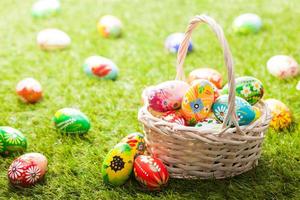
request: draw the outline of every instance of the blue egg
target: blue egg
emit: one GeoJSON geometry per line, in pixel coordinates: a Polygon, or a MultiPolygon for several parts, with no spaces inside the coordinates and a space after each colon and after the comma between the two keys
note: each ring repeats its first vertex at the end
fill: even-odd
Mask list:
{"type": "MultiPolygon", "coordinates": [[[[242,98],[236,96],[235,104],[236,108],[236,114],[238,118],[238,121],[239,125],[246,125],[251,123],[255,118],[255,112],[254,110],[248,102],[242,98]]],[[[228,95],[221,95],[221,96],[217,98],[217,99],[213,105],[212,110],[215,116],[219,121],[223,122],[228,110],[228,95]]]]}
{"type": "MultiPolygon", "coordinates": [[[[166,40],[165,43],[165,47],[167,50],[168,51],[172,53],[177,53],[179,49],[179,47],[184,38],[185,33],[174,33],[170,35],[169,35],[166,40]]],[[[191,52],[193,49],[192,41],[189,41],[188,52],[191,52]]]]}

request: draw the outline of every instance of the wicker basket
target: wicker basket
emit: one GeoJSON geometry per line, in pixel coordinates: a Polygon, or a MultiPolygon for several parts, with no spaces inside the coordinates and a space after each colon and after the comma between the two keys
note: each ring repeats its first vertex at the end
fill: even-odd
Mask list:
{"type": "Polygon", "coordinates": [[[138,119],[143,125],[146,140],[147,152],[152,155],[162,160],[166,165],[171,177],[176,178],[185,178],[189,179],[194,178],[207,179],[211,178],[220,179],[237,175],[245,172],[256,166],[261,153],[262,143],[264,138],[264,134],[268,127],[271,117],[269,110],[261,100],[256,105],[261,111],[261,116],[256,120],[250,124],[245,126],[239,126],[235,112],[235,84],[233,62],[231,53],[222,29],[211,17],[204,15],[197,15],[190,22],[186,32],[185,37],[180,46],[177,57],[177,80],[184,80],[183,65],[186,56],[189,40],[194,29],[199,23],[205,23],[209,25],[215,33],[223,49],[226,67],[227,67],[229,84],[228,111],[221,130],[213,127],[192,127],[182,126],[174,123],[170,123],[154,116],[149,112],[147,104],[139,110],[138,119]],[[225,125],[234,123],[234,128],[225,125]]]}

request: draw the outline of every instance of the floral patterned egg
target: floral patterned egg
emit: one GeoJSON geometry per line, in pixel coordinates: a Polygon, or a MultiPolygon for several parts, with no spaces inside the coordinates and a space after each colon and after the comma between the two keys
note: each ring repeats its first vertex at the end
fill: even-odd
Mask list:
{"type": "MultiPolygon", "coordinates": [[[[195,126],[196,127],[202,127],[211,128],[215,128],[217,130],[221,130],[222,126],[223,125],[216,120],[212,118],[208,118],[204,119],[202,122],[198,122],[195,126]]],[[[217,131],[216,133],[218,133],[217,131]]]]}
{"type": "Polygon", "coordinates": [[[22,152],[26,150],[27,146],[27,140],[25,136],[18,130],[10,127],[4,126],[0,126],[0,154],[4,155],[8,155],[17,152],[22,152]]]}
{"type": "Polygon", "coordinates": [[[275,128],[273,129],[278,130],[286,128],[290,126],[292,122],[292,115],[289,109],[285,104],[278,100],[274,99],[266,99],[265,102],[270,110],[271,110],[272,119],[270,123],[270,127],[275,128]]]}
{"type": "MultiPolygon", "coordinates": [[[[255,112],[254,110],[248,102],[242,98],[238,97],[236,97],[235,104],[236,113],[238,120],[239,125],[246,125],[251,123],[255,118],[255,112]]],[[[219,121],[223,122],[228,110],[228,95],[221,95],[216,101],[213,105],[212,109],[214,113],[214,114],[219,121]]]]}
{"type": "Polygon", "coordinates": [[[212,105],[214,101],[214,91],[213,86],[209,81],[205,80],[202,79],[202,80],[195,82],[189,89],[184,96],[183,100],[182,101],[182,114],[183,116],[186,120],[188,125],[195,125],[197,122],[202,121],[209,115],[211,108],[212,105]]]}
{"type": "MultiPolygon", "coordinates": [[[[235,80],[236,86],[236,95],[243,98],[244,99],[249,103],[252,105],[253,105],[259,101],[263,96],[264,92],[264,88],[262,82],[257,79],[253,77],[249,76],[243,76],[245,77],[240,77],[235,80]]],[[[229,88],[228,90],[228,85],[229,84],[225,85],[221,92],[223,94],[228,94],[229,88]]]]}
{"type": "Polygon", "coordinates": [[[175,110],[180,108],[182,99],[187,90],[188,90],[189,86],[186,82],[175,80],[173,81],[167,81],[160,84],[154,87],[152,87],[151,91],[147,92],[148,103],[150,108],[156,111],[160,112],[164,112],[172,110],[175,110]]]}
{"type": "Polygon", "coordinates": [[[33,17],[41,18],[50,16],[56,14],[60,11],[60,1],[58,0],[39,0],[34,3],[32,7],[31,13],[33,17]]]}
{"type": "Polygon", "coordinates": [[[47,170],[47,168],[48,162],[45,156],[39,153],[28,153],[19,157],[15,160],[13,162],[10,166],[8,170],[8,177],[11,184],[15,186],[19,186],[28,187],[33,185],[42,180],[47,170]]]}
{"type": "MultiPolygon", "coordinates": [[[[214,92],[214,102],[220,95],[221,90],[220,90],[213,84],[212,84],[214,92]]],[[[197,84],[197,82],[201,82],[203,80],[207,80],[205,79],[197,79],[193,80],[190,84],[192,84],[190,85],[197,84]]]]}
{"type": "Polygon", "coordinates": [[[261,18],[257,15],[252,13],[247,13],[239,16],[234,20],[233,24],[233,28],[235,32],[243,34],[256,33],[260,30],[262,26],[262,22],[261,18]]]}
{"type": "Polygon", "coordinates": [[[58,110],[53,118],[54,124],[57,129],[62,133],[73,134],[84,134],[88,132],[90,128],[90,122],[87,116],[84,114],[79,110],[72,108],[64,108],[59,110],[58,110]]]}
{"type": "Polygon", "coordinates": [[[101,79],[105,79],[116,80],[117,77],[119,72],[118,67],[109,59],[104,57],[98,56],[91,56],[85,60],[84,65],[83,63],[84,70],[88,75],[101,79]]]}
{"type": "Polygon", "coordinates": [[[222,75],[217,71],[213,69],[209,68],[201,68],[191,71],[188,78],[188,82],[191,83],[195,80],[200,79],[204,79],[209,81],[215,85],[218,89],[222,88],[222,75]]]}
{"type": "Polygon", "coordinates": [[[174,111],[169,111],[163,114],[162,119],[169,122],[179,124],[177,125],[182,125],[184,126],[188,124],[186,123],[184,118],[181,113],[181,110],[176,110],[174,111]]]}
{"type": "Polygon", "coordinates": [[[39,47],[43,50],[58,50],[63,49],[69,46],[71,42],[71,40],[69,36],[64,32],[58,29],[45,29],[41,31],[40,31],[37,36],[37,43],[39,47]]]}
{"type": "Polygon", "coordinates": [[[138,132],[134,133],[132,133],[128,135],[120,141],[122,142],[120,143],[125,143],[129,144],[131,148],[135,155],[140,155],[144,154],[145,148],[145,144],[144,135],[138,132]]]}
{"type": "Polygon", "coordinates": [[[103,37],[107,38],[112,37],[112,38],[116,38],[120,36],[121,36],[122,28],[122,24],[120,20],[117,17],[109,15],[104,15],[99,21],[97,25],[97,28],[99,32],[103,37]]]}
{"type": "Polygon", "coordinates": [[[150,156],[141,155],[136,158],[136,159],[134,163],[134,172],[136,180],[143,186],[146,187],[151,190],[159,190],[166,186],[168,182],[169,178],[169,174],[165,165],[158,159],[150,156]]]}
{"type": "Polygon", "coordinates": [[[298,63],[292,57],[284,55],[277,55],[270,58],[267,63],[267,68],[270,73],[274,76],[278,77],[282,79],[298,76],[300,70],[299,67],[298,63]]]}
{"type": "Polygon", "coordinates": [[[27,78],[22,80],[17,84],[16,89],[16,91],[19,96],[21,99],[23,101],[27,103],[35,103],[39,101],[42,97],[42,88],[39,82],[36,80],[32,78],[27,78]]]}
{"type": "MultiPolygon", "coordinates": [[[[170,35],[169,35],[165,41],[165,47],[168,52],[173,53],[177,53],[179,49],[180,45],[183,40],[185,36],[185,34],[183,33],[174,33],[170,35]]],[[[190,39],[188,47],[188,52],[191,52],[193,49],[192,41],[190,39]]]]}
{"type": "Polygon", "coordinates": [[[125,183],[129,178],[131,174],[133,167],[133,165],[135,153],[131,148],[129,144],[125,143],[120,143],[112,149],[106,156],[103,162],[102,167],[102,175],[104,183],[116,186],[119,186],[125,183]]]}

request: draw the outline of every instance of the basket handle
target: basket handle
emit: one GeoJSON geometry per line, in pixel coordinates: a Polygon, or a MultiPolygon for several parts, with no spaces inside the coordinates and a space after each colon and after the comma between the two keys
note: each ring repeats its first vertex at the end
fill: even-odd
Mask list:
{"type": "Polygon", "coordinates": [[[190,21],[188,26],[183,40],[180,45],[177,56],[177,65],[176,69],[177,71],[176,80],[185,80],[183,68],[183,64],[186,57],[187,52],[192,33],[196,26],[201,23],[205,23],[209,25],[216,35],[222,47],[224,56],[225,64],[227,69],[228,79],[229,94],[228,99],[228,111],[223,122],[223,129],[233,122],[236,128],[238,133],[243,133],[240,128],[238,124],[237,117],[235,111],[235,85],[234,68],[232,55],[222,29],[220,25],[212,18],[206,15],[197,15],[190,21]]]}

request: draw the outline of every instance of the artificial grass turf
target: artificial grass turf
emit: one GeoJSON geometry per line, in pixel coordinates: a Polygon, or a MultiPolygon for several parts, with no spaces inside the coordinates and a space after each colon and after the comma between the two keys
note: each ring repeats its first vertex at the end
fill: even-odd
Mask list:
{"type": "MultiPolygon", "coordinates": [[[[44,182],[33,187],[20,190],[9,187],[6,175],[9,166],[14,158],[0,158],[0,199],[153,199],[300,199],[300,128],[297,123],[300,117],[299,93],[295,88],[298,78],[282,81],[269,75],[265,66],[268,59],[272,56],[278,54],[292,55],[300,63],[299,30],[300,5],[297,0],[291,1],[224,1],[168,0],[164,1],[146,0],[106,1],[86,0],[82,1],[70,0],[62,1],[62,11],[59,15],[46,19],[33,19],[30,15],[30,7],[34,1],[9,0],[0,2],[0,75],[0,125],[12,126],[22,131],[29,141],[28,152],[42,152],[49,160],[49,169],[44,182]],[[264,144],[262,156],[258,167],[249,172],[233,178],[224,180],[171,180],[169,186],[159,194],[142,191],[133,179],[124,186],[115,188],[104,186],[100,172],[101,164],[108,150],[124,136],[135,131],[142,131],[137,118],[138,109],[141,105],[141,93],[144,87],[173,79],[175,75],[175,56],[167,54],[163,48],[164,39],[172,32],[184,31],[191,17],[202,13],[207,13],[216,19],[223,27],[234,57],[236,76],[251,75],[261,80],[265,87],[265,98],[276,98],[287,104],[293,112],[295,124],[288,130],[282,132],[268,131],[264,144]],[[77,137],[63,136],[56,132],[51,121],[55,111],[64,107],[78,107],[91,119],[92,129],[85,137],[77,137]],[[120,67],[120,76],[117,81],[101,81],[87,77],[83,72],[82,65],[85,58],[94,54],[98,54],[112,59],[120,67]],[[37,32],[48,27],[59,28],[68,33],[72,39],[72,44],[69,49],[57,52],[44,52],[38,49],[35,42],[37,32]],[[14,90],[18,81],[27,76],[33,77],[40,81],[44,90],[44,100],[34,105],[27,105],[19,101],[14,90]],[[262,17],[264,25],[263,31],[255,35],[240,36],[233,33],[231,23],[236,16],[246,12],[254,12],[262,17]],[[96,22],[103,14],[112,14],[117,16],[124,22],[124,33],[121,39],[102,39],[96,31],[96,22]]],[[[200,66],[210,66],[221,72],[226,82],[226,72],[220,47],[214,35],[207,26],[200,26],[193,34],[195,51],[188,56],[184,67],[187,73],[200,66]]]]}

